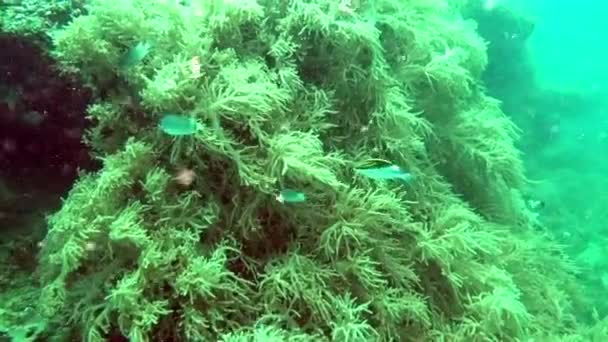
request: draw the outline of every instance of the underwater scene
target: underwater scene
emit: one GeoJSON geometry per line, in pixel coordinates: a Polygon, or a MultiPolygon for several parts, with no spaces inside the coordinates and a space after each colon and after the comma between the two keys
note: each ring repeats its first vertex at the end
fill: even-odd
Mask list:
{"type": "Polygon", "coordinates": [[[0,0],[0,342],[120,342],[284,342],[365,342],[608,341],[608,208],[608,47],[605,43],[607,3],[590,0],[41,0],[0,0]]]}

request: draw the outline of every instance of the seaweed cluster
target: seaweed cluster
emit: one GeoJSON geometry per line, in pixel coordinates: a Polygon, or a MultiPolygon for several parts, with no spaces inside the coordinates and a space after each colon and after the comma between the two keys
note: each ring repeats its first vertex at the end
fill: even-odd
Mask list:
{"type": "Polygon", "coordinates": [[[98,171],[82,172],[58,211],[48,217],[48,233],[42,242],[37,273],[41,287],[39,316],[54,338],[99,341],[118,336],[136,341],[518,341],[529,337],[556,338],[576,330],[575,310],[579,304],[574,267],[556,244],[545,236],[520,196],[527,183],[519,151],[514,146],[520,132],[501,110],[500,102],[486,95],[479,79],[487,64],[486,45],[476,32],[474,23],[461,19],[459,3],[438,0],[375,1],[289,0],[194,0],[179,5],[172,1],[91,1],[81,15],[51,32],[50,52],[64,73],[77,74],[93,95],[85,115],[93,124],[85,133],[85,143],[104,165],[98,171]],[[364,178],[356,170],[372,159],[386,161],[413,176],[405,182],[364,178]],[[196,131],[185,135],[166,135],[158,126],[167,115],[183,115],[196,120],[196,131]],[[175,182],[176,171],[187,169],[197,176],[187,185],[175,182]],[[289,203],[276,198],[293,188],[307,195],[289,203]],[[124,62],[136,46],[146,46],[146,52],[124,62]]]}

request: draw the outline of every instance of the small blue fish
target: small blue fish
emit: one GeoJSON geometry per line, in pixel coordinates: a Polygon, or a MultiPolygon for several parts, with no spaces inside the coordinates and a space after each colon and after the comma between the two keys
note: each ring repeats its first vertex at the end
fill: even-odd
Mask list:
{"type": "Polygon", "coordinates": [[[306,201],[306,195],[302,192],[290,189],[284,189],[276,196],[276,200],[281,203],[300,203],[306,201]]]}
{"type": "Polygon", "coordinates": [[[148,54],[150,49],[150,44],[143,42],[139,42],[138,44],[130,48],[121,58],[119,62],[120,69],[126,69],[136,65],[142,61],[148,54]]]}
{"type": "Polygon", "coordinates": [[[373,168],[355,169],[355,172],[369,178],[377,180],[391,180],[398,179],[407,182],[413,180],[413,175],[405,171],[398,166],[394,165],[389,165],[391,166],[386,166],[373,168]]]}
{"type": "Polygon", "coordinates": [[[174,136],[180,136],[191,135],[197,132],[199,126],[194,118],[172,114],[167,114],[162,118],[159,126],[163,132],[169,135],[174,136]]]}

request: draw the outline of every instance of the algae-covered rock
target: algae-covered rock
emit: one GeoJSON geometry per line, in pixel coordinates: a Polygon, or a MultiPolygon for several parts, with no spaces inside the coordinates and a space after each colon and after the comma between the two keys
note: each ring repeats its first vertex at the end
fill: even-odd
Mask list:
{"type": "Polygon", "coordinates": [[[473,24],[460,18],[458,6],[442,0],[374,1],[293,0],[275,1],[95,1],[88,2],[87,11],[53,33],[51,53],[66,73],[76,72],[93,91],[94,101],[86,113],[93,124],[85,139],[104,166],[97,172],[83,172],[58,211],[48,218],[49,230],[42,244],[39,271],[42,288],[39,309],[48,323],[48,334],[67,323],[74,334],[87,341],[104,341],[110,336],[123,336],[132,341],[424,341],[522,340],[529,336],[558,333],[571,321],[572,270],[562,256],[551,252],[552,245],[530,229],[533,221],[517,199],[526,182],[520,155],[514,145],[519,133],[495,100],[485,95],[479,79],[487,63],[485,47],[473,24]],[[368,160],[384,160],[412,176],[407,182],[359,176],[355,168],[368,160]],[[158,124],[169,114],[192,118],[198,127],[189,134],[166,135],[158,124]],[[121,68],[126,53],[145,43],[146,56],[121,68]],[[284,189],[297,189],[306,199],[295,203],[277,200],[284,189]],[[176,183],[176,171],[186,168],[197,176],[187,187],[176,183]]]}

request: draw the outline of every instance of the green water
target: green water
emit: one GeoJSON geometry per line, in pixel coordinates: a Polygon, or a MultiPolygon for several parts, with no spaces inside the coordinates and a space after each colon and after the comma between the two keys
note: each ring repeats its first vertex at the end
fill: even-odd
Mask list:
{"type": "MultiPolygon", "coordinates": [[[[535,181],[531,186],[531,192],[547,204],[541,216],[583,269],[582,278],[589,285],[594,295],[604,296],[608,288],[607,276],[608,272],[607,246],[608,232],[608,62],[608,45],[606,41],[608,3],[600,1],[542,1],[505,1],[501,3],[521,9],[522,13],[531,17],[535,23],[534,31],[526,43],[524,56],[528,61],[532,77],[518,80],[520,88],[514,87],[502,94],[504,100],[510,103],[510,113],[523,131],[523,147],[529,177],[535,181]]],[[[606,305],[601,301],[595,301],[596,305],[605,309],[606,305]]]]}
{"type": "Polygon", "coordinates": [[[608,27],[606,20],[608,6],[606,2],[593,0],[573,1],[560,0],[552,1],[525,1],[517,0],[514,4],[533,17],[536,22],[536,28],[529,41],[529,48],[530,56],[534,65],[538,82],[543,86],[568,90],[574,90],[586,93],[591,96],[608,91],[608,66],[605,62],[608,57],[608,47],[605,34],[608,27]]]}

